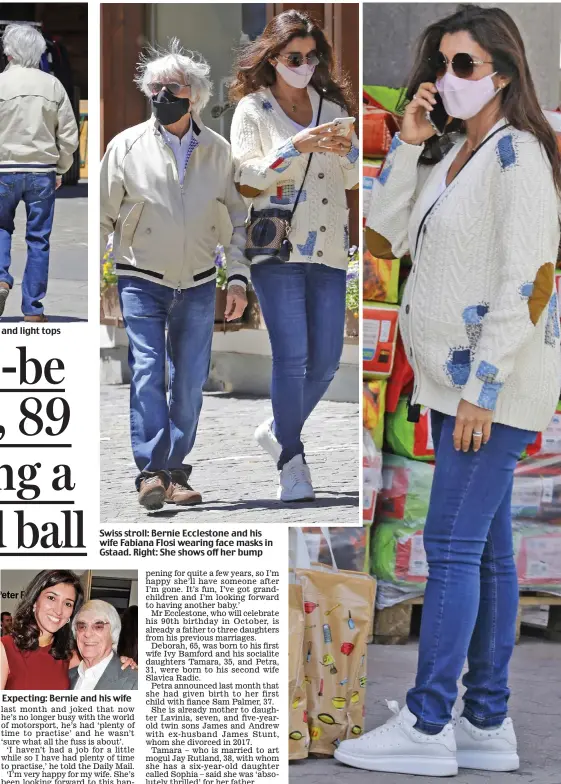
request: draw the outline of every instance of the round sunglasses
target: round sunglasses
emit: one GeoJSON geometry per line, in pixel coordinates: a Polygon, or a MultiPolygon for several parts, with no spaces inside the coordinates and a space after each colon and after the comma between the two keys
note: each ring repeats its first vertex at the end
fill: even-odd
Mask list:
{"type": "Polygon", "coordinates": [[[158,94],[161,90],[165,88],[171,93],[176,96],[178,95],[180,91],[186,87],[190,87],[190,85],[181,84],[173,82],[169,83],[153,82],[148,84],[148,88],[153,95],[158,94]]]}
{"type": "Polygon", "coordinates": [[[471,54],[465,53],[456,53],[450,62],[445,55],[439,51],[428,58],[428,62],[435,72],[438,79],[442,78],[446,72],[449,64],[451,63],[454,74],[460,78],[466,79],[473,75],[475,67],[485,64],[492,64],[492,61],[485,61],[474,58],[471,54]]]}
{"type": "Polygon", "coordinates": [[[293,52],[286,54],[278,54],[277,58],[285,60],[288,66],[292,68],[298,68],[306,61],[309,66],[314,67],[320,63],[320,60],[316,53],[311,53],[305,56],[297,52],[293,52]]]}

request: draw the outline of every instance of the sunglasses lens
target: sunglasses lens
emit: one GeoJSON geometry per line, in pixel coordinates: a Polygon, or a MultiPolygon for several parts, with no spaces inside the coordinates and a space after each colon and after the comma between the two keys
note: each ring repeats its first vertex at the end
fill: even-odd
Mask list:
{"type": "Polygon", "coordinates": [[[290,67],[296,68],[301,66],[303,61],[302,55],[297,53],[293,53],[288,55],[288,63],[290,67]]]}
{"type": "Polygon", "coordinates": [[[430,67],[434,73],[437,78],[441,78],[445,74],[447,66],[444,56],[441,52],[437,52],[428,58],[428,62],[430,67]]]}
{"type": "Polygon", "coordinates": [[[161,83],[154,82],[149,84],[148,87],[151,93],[151,94],[155,95],[159,93],[161,90],[163,86],[161,83]]]}
{"type": "Polygon", "coordinates": [[[314,67],[318,65],[320,61],[318,56],[314,54],[307,56],[307,61],[309,66],[314,67]]]}
{"type": "Polygon", "coordinates": [[[461,78],[468,78],[472,76],[474,71],[474,64],[472,56],[466,53],[457,53],[452,60],[452,65],[455,75],[461,78]]]}
{"type": "Polygon", "coordinates": [[[102,633],[103,632],[105,627],[105,623],[103,622],[95,622],[93,625],[94,630],[98,633],[102,633]]]}

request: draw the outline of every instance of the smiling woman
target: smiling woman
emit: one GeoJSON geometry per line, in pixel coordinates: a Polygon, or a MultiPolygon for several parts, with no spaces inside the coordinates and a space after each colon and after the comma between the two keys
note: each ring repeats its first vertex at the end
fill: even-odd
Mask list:
{"type": "Polygon", "coordinates": [[[68,669],[74,645],[70,624],[83,602],[83,590],[78,578],[73,572],[64,570],[41,571],[27,587],[23,598],[15,614],[11,634],[0,638],[0,688],[10,690],[18,689],[27,690],[65,690],[69,688],[68,669]]]}

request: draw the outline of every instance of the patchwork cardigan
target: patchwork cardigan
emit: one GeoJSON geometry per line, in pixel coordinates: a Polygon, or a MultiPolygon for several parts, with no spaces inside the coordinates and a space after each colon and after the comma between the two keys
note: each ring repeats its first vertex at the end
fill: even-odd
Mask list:
{"type": "Polygon", "coordinates": [[[550,165],[541,145],[533,135],[515,129],[502,119],[489,133],[483,145],[435,201],[437,189],[464,142],[462,137],[441,162],[433,167],[418,166],[422,147],[405,143],[396,135],[380,177],[375,183],[366,229],[366,242],[373,255],[412,256],[412,270],[405,289],[400,315],[400,329],[415,376],[413,401],[454,417],[461,399],[493,411],[495,422],[537,432],[547,428],[560,395],[561,369],[559,314],[554,275],[560,237],[557,195],[550,165]]]}
{"type": "MultiPolygon", "coordinates": [[[[304,177],[308,155],[297,152],[291,140],[297,132],[289,117],[281,110],[270,90],[265,88],[241,99],[235,111],[231,131],[232,152],[236,166],[235,182],[238,189],[256,211],[268,209],[283,209],[290,213],[304,177]]],[[[346,270],[349,250],[348,210],[345,191],[358,188],[359,176],[359,158],[358,141],[353,133],[352,147],[348,155],[343,157],[330,153],[314,153],[303,191],[292,223],[290,239],[294,249],[290,261],[315,262],[346,270]]],[[[329,100],[323,100],[320,125],[347,114],[344,109],[329,100]]],[[[312,105],[315,126],[319,105],[319,94],[309,86],[308,91],[312,105]]],[[[266,256],[255,259],[260,262],[266,256]]]]}

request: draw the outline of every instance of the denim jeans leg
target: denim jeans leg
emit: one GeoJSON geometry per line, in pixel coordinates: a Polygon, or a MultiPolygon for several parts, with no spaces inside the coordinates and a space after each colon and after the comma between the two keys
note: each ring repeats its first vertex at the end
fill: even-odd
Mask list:
{"type": "Polygon", "coordinates": [[[271,392],[275,435],[282,447],[282,452],[278,465],[279,469],[297,455],[305,453],[301,438],[303,422],[304,388],[308,351],[308,340],[306,302],[306,265],[301,263],[284,263],[276,261],[255,264],[252,268],[252,280],[268,331],[272,350],[273,366],[271,392]]]}
{"type": "MultiPolygon", "coordinates": [[[[129,363],[132,375],[130,391],[130,418],[131,442],[135,462],[139,472],[148,472],[166,470],[170,444],[168,405],[166,396],[165,363],[166,350],[165,331],[168,312],[174,293],[170,288],[135,277],[120,277],[118,283],[122,312],[129,343],[129,363]]],[[[137,476],[137,488],[141,478],[137,476]]]]}
{"type": "Polygon", "coordinates": [[[28,253],[22,283],[22,310],[25,315],[41,315],[43,311],[42,301],[46,295],[48,282],[50,241],[54,215],[56,174],[52,172],[44,174],[26,174],[23,196],[27,214],[26,237],[28,253]]]}
{"type": "Polygon", "coordinates": [[[407,696],[407,705],[418,720],[417,727],[427,732],[436,732],[448,723],[457,694],[457,682],[467,655],[480,604],[480,566],[492,522],[510,486],[515,465],[523,449],[532,439],[532,433],[498,424],[494,424],[490,441],[478,452],[455,452],[452,436],[456,418],[446,416],[443,421],[436,459],[436,466],[424,536],[429,572],[425,597],[419,649],[419,659],[416,683],[407,696]]]}
{"type": "Polygon", "coordinates": [[[168,331],[167,348],[169,375],[169,417],[170,449],[166,464],[168,470],[181,468],[187,455],[191,452],[194,444],[203,400],[203,388],[208,376],[214,327],[216,284],[214,280],[200,286],[184,290],[176,294],[168,319],[168,331]]]}
{"type": "Polygon", "coordinates": [[[510,691],[508,687],[508,667],[515,645],[516,621],[518,606],[518,582],[514,554],[511,511],[513,481],[511,481],[504,498],[492,521],[482,558],[481,566],[479,610],[468,653],[468,671],[462,680],[466,689],[464,696],[464,714],[470,722],[482,729],[500,725],[506,717],[510,691]]]}
{"type": "Polygon", "coordinates": [[[22,186],[24,175],[7,173],[0,175],[0,281],[8,284],[12,288],[14,280],[10,273],[12,236],[15,228],[14,221],[17,206],[21,198],[22,186]]]}
{"type": "Polygon", "coordinates": [[[314,263],[306,265],[306,302],[308,333],[308,358],[304,388],[303,419],[302,426],[325,394],[339,367],[344,341],[346,306],[346,274],[344,270],[332,268],[321,264],[314,263]]]}

